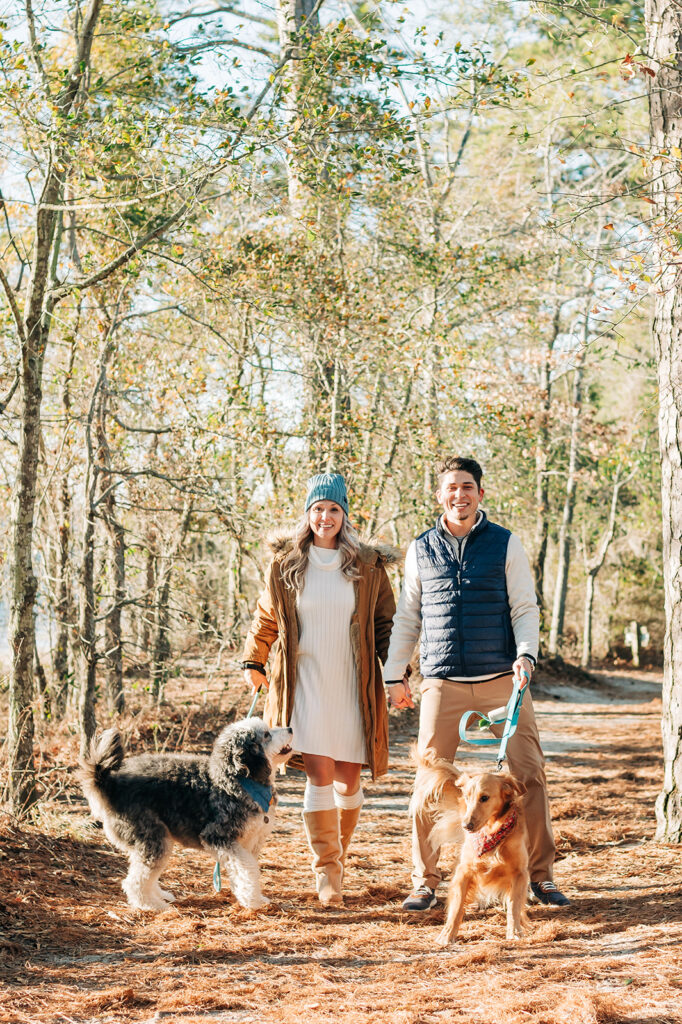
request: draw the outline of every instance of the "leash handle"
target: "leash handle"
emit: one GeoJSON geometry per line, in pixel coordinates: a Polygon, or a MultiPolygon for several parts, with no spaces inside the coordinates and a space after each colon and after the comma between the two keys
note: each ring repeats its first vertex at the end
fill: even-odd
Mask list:
{"type": "Polygon", "coordinates": [[[490,728],[491,725],[504,723],[503,732],[496,761],[499,771],[505,758],[508,740],[515,734],[523,697],[530,681],[530,676],[527,672],[523,671],[520,679],[515,677],[512,692],[506,706],[504,718],[498,718],[498,714],[502,709],[496,709],[490,714],[496,716],[494,721],[489,716],[474,710],[469,710],[461,716],[459,726],[459,734],[462,741],[475,746],[495,746],[498,742],[498,737],[469,737],[466,733],[469,722],[472,716],[476,716],[484,728],[490,728]]]}

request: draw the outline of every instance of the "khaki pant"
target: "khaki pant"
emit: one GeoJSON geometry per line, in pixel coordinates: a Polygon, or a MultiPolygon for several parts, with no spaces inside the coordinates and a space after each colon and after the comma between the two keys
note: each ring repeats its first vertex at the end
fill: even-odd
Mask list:
{"type": "MultiPolygon", "coordinates": [[[[530,693],[526,693],[523,701],[516,731],[507,746],[507,759],[512,774],[526,785],[527,791],[523,799],[529,837],[530,874],[532,882],[551,879],[556,848],[553,838],[542,752],[530,693]]],[[[512,675],[472,684],[428,678],[422,682],[418,747],[420,752],[432,751],[438,756],[453,761],[459,744],[459,725],[462,714],[471,709],[486,713],[506,704],[512,691],[512,675]]],[[[428,837],[435,821],[430,815],[419,815],[413,822],[412,836],[413,880],[415,889],[424,884],[435,890],[442,877],[438,867],[439,848],[433,847],[428,837]]],[[[498,748],[491,745],[488,749],[494,771],[494,761],[498,748]]],[[[501,735],[503,726],[494,726],[495,735],[501,735]]]]}

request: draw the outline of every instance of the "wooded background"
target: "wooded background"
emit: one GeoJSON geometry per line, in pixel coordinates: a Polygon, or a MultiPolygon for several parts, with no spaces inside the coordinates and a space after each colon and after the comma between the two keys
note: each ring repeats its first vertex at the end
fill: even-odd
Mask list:
{"type": "Polygon", "coordinates": [[[520,534],[531,557],[543,622],[543,652],[579,660],[626,655],[624,632],[633,619],[650,632],[649,659],[665,657],[664,728],[666,783],[658,805],[661,836],[682,841],[680,412],[680,105],[682,13],[672,0],[438,4],[294,0],[188,3],[177,0],[28,0],[5,4],[0,51],[0,295],[0,503],[7,528],[0,545],[7,630],[8,793],[16,813],[29,807],[35,792],[34,717],[77,721],[84,750],[97,727],[122,710],[133,686],[161,702],[166,681],[188,649],[205,645],[207,678],[222,681],[240,646],[267,559],[266,534],[299,514],[308,475],[330,467],[346,474],[357,529],[405,545],[434,520],[435,460],[446,453],[473,454],[484,466],[488,513],[520,534]]]}

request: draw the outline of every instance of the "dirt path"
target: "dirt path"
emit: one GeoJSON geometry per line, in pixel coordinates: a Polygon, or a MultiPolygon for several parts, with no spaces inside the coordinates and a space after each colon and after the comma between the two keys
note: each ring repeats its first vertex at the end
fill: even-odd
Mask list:
{"type": "Polygon", "coordinates": [[[390,773],[377,785],[368,787],[363,818],[349,856],[346,908],[327,912],[314,899],[300,820],[302,778],[290,772],[279,787],[282,801],[277,831],[263,857],[264,889],[276,902],[263,913],[238,909],[228,892],[212,894],[210,863],[195,853],[177,854],[164,878],[179,902],[161,916],[131,911],[123,901],[119,884],[125,866],[84,814],[79,802],[45,815],[40,828],[6,829],[0,851],[1,911],[5,938],[0,976],[4,981],[1,1024],[84,1022],[175,1022],[186,1024],[324,1021],[467,1024],[601,1024],[630,1021],[645,1024],[682,1021],[682,853],[654,842],[654,800],[660,785],[659,687],[651,676],[604,676],[599,692],[553,684],[535,701],[547,758],[556,837],[562,857],[555,875],[574,903],[567,911],[533,907],[528,941],[506,944],[501,910],[476,911],[466,918],[458,944],[445,952],[432,946],[444,913],[441,906],[417,921],[401,912],[400,901],[409,886],[409,843],[406,813],[411,775],[407,752],[417,719],[395,721],[390,773]]]}

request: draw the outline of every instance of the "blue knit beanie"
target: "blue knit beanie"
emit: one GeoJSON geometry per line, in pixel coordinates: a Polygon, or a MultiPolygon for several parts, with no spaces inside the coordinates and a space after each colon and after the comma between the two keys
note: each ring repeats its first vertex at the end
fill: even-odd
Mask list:
{"type": "Polygon", "coordinates": [[[349,515],[349,506],[345,482],[342,474],[332,473],[324,473],[313,476],[307,483],[308,489],[305,506],[306,513],[314,502],[322,500],[329,500],[335,502],[349,515]]]}

